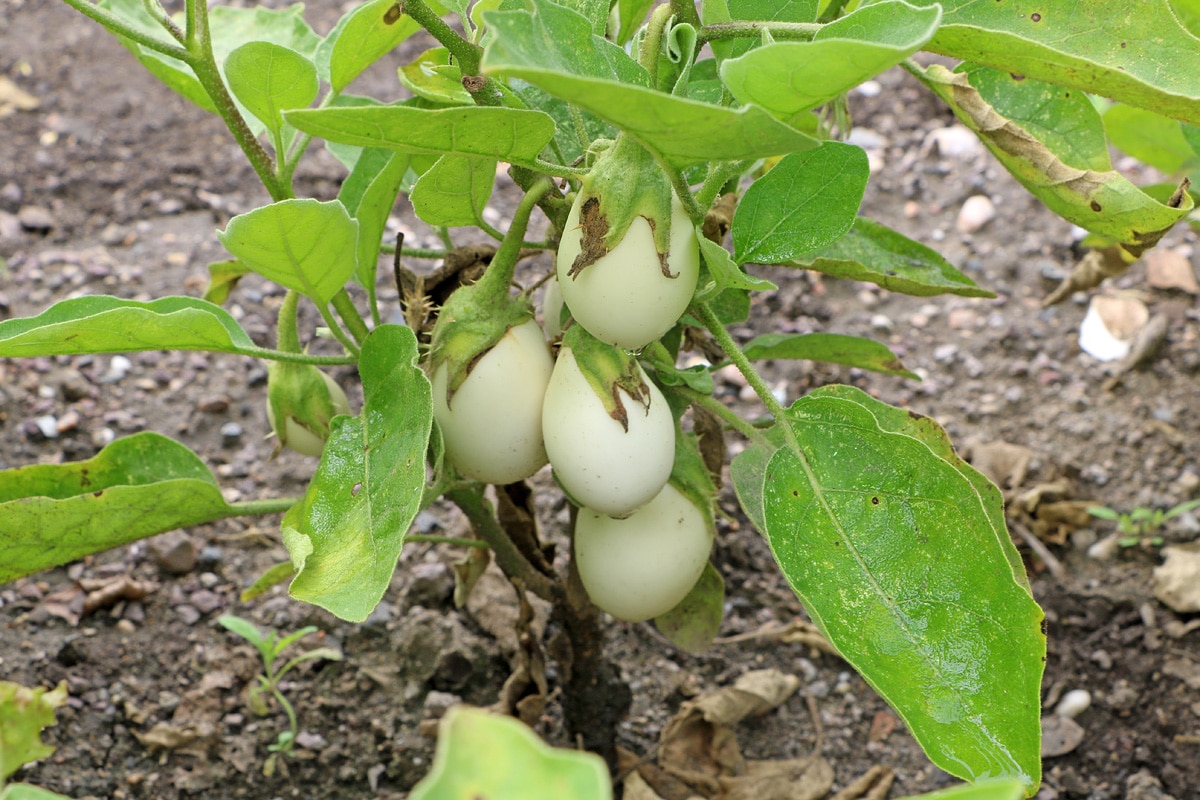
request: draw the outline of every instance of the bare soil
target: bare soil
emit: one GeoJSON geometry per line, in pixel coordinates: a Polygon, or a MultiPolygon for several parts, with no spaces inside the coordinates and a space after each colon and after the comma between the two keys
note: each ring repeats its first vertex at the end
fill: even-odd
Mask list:
{"type": "MultiPolygon", "coordinates": [[[[454,551],[425,543],[406,547],[390,593],[368,622],[354,627],[276,592],[244,606],[238,593],[266,568],[286,558],[273,518],[194,527],[173,538],[141,543],[0,587],[0,679],[44,686],[67,680],[72,697],[47,735],[58,753],[17,776],[75,798],[397,798],[426,773],[434,748],[428,725],[450,702],[493,703],[509,672],[494,620],[452,605],[454,551]],[[278,708],[256,717],[245,700],[257,668],[253,652],[215,622],[225,612],[286,631],[311,623],[323,631],[304,644],[338,647],[346,660],[302,667],[284,687],[300,712],[301,746],[270,778],[261,773],[268,746],[287,723],[278,708]],[[77,581],[125,577],[156,584],[146,595],[68,620],[77,581]]],[[[1169,507],[1200,494],[1200,307],[1191,295],[1147,288],[1141,264],[1115,283],[1141,293],[1168,320],[1166,339],[1155,357],[1105,391],[1106,367],[1080,351],[1077,334],[1086,298],[1043,310],[1039,301],[1078,257],[1071,228],[1032,199],[984,152],[946,156],[926,138],[953,118],[902,73],[888,73],[874,93],[853,95],[852,110],[875,171],[863,211],[934,247],[999,296],[993,300],[894,297],[870,286],[764,269],[782,288],[759,299],[739,338],[774,330],[844,332],[883,340],[925,379],[917,382],[806,362],[767,364],[768,379],[790,400],[824,383],[845,382],[934,418],[977,454],[998,440],[1028,448],[1031,459],[1010,494],[1062,479],[1062,499],[1092,501],[1121,510],[1169,507]],[[997,216],[975,233],[963,234],[954,224],[965,199],[979,193],[993,200],[997,216]]],[[[99,27],[55,0],[0,0],[0,73],[37,98],[39,107],[0,117],[0,316],[33,316],[55,301],[87,292],[142,298],[204,291],[207,263],[223,257],[212,231],[267,198],[219,121],[171,94],[99,27]]],[[[1018,540],[1048,621],[1047,714],[1067,689],[1091,692],[1078,747],[1046,760],[1043,798],[1153,798],[1153,778],[1176,800],[1200,798],[1200,633],[1153,597],[1151,574],[1162,558],[1154,545],[1087,551],[1113,527],[1068,525],[1061,540],[1047,545],[1060,574],[1018,540]]],[[[231,497],[248,499],[300,494],[315,463],[291,452],[270,460],[263,365],[223,355],[145,353],[121,362],[109,356],[0,361],[0,468],[89,458],[110,438],[146,428],[179,438],[206,459],[231,497]]],[[[931,765],[885,703],[839,658],[765,636],[716,645],[698,657],[677,651],[650,625],[607,622],[604,647],[633,689],[633,709],[619,730],[622,747],[645,754],[682,701],[752,669],[772,667],[801,676],[801,693],[737,731],[747,757],[782,758],[808,754],[818,739],[805,697],[816,702],[837,789],[878,763],[896,770],[892,798],[946,786],[954,780],[931,765]]],[[[725,637],[805,617],[760,539],[727,491],[714,559],[728,589],[725,637]]],[[[247,278],[227,305],[256,340],[267,345],[281,290],[247,278]]],[[[344,173],[320,150],[300,174],[301,193],[332,198],[344,173]]],[[[421,533],[463,534],[466,522],[448,507],[436,506],[417,518],[421,533]]],[[[1184,514],[1160,532],[1168,543],[1195,540],[1200,522],[1184,514]]],[[[403,52],[364,78],[371,90],[399,95],[391,75],[403,52]]],[[[411,244],[433,239],[405,205],[395,213],[411,244]]],[[[567,744],[556,700],[551,700],[541,731],[552,743],[567,744]]],[[[754,414],[741,386],[730,377],[718,384],[722,398],[754,414]]],[[[568,516],[561,501],[548,501],[541,514],[552,538],[568,516]]],[[[1161,246],[1190,254],[1195,236],[1181,226],[1161,246]]],[[[313,25],[327,32],[339,10],[315,3],[313,25]]],[[[385,316],[396,313],[397,290],[381,277],[385,316]]],[[[352,370],[334,375],[360,400],[352,370]]],[[[512,198],[502,190],[494,200],[500,221],[512,198]]],[[[544,257],[529,264],[530,277],[551,267],[544,257]]]]}

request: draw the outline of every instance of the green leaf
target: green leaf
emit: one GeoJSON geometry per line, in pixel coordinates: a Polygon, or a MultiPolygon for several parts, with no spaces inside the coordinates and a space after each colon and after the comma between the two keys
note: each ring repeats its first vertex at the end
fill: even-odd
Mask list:
{"type": "Polygon", "coordinates": [[[65,703],[68,695],[67,684],[64,679],[55,689],[47,691],[44,687],[28,688],[16,683],[0,681],[0,783],[24,765],[51,755],[55,748],[41,742],[41,730],[55,723],[55,709],[65,703]]]}
{"type": "Polygon", "coordinates": [[[681,167],[706,161],[748,159],[809,149],[817,144],[816,140],[785,125],[754,105],[733,109],[670,95],[650,88],[648,74],[621,49],[593,34],[585,18],[545,0],[531,0],[534,11],[491,12],[484,15],[495,34],[485,50],[483,71],[522,79],[615,125],[673,165],[681,167]]]}
{"type": "Polygon", "coordinates": [[[788,265],[813,270],[839,278],[872,282],[887,290],[915,296],[950,294],[971,297],[994,297],[994,293],[979,287],[936,252],[869,218],[858,217],[850,231],[834,242],[816,251],[797,256],[789,261],[788,265]]]}
{"type": "Polygon", "coordinates": [[[283,127],[282,111],[307,107],[317,96],[319,84],[315,67],[309,59],[289,48],[263,41],[254,41],[241,46],[231,52],[225,61],[224,69],[229,88],[240,103],[272,131],[278,133],[283,127]]]}
{"type": "Polygon", "coordinates": [[[861,148],[836,142],[827,142],[818,149],[786,156],[747,189],[736,210],[732,224],[732,237],[736,262],[779,263],[837,240],[853,226],[869,175],[867,156],[861,148]]]}
{"type": "Polygon", "coordinates": [[[830,333],[789,334],[785,333],[772,333],[756,337],[744,346],[743,352],[750,360],[785,359],[807,359],[815,361],[848,365],[885,374],[896,375],[919,380],[919,376],[905,368],[898,357],[884,345],[864,338],[830,333]]]}
{"type": "MultiPolygon", "coordinates": [[[[402,5],[393,0],[372,0],[356,7],[344,15],[323,42],[316,54],[318,69],[322,78],[329,81],[335,92],[342,92],[363,70],[422,28],[409,15],[399,13],[402,5]]],[[[437,14],[444,14],[444,8],[436,2],[429,2],[429,6],[437,14]]]]}
{"type": "Polygon", "coordinates": [[[419,178],[410,196],[414,211],[421,220],[432,226],[474,226],[482,220],[482,213],[491,195],[495,181],[497,162],[450,155],[445,155],[419,178]]]}
{"type": "Polygon", "coordinates": [[[687,652],[700,653],[708,648],[719,631],[724,612],[725,583],[720,573],[711,563],[707,563],[701,576],[685,598],[673,609],[655,618],[654,623],[658,629],[673,645],[687,652]]]}
{"type": "Polygon", "coordinates": [[[251,271],[237,260],[233,259],[216,262],[208,264],[209,276],[209,283],[206,288],[202,299],[213,304],[222,305],[227,301],[230,294],[242,277],[251,271]]]}
{"type": "Polygon", "coordinates": [[[0,800],[71,800],[65,796],[39,787],[23,783],[9,784],[0,790],[0,800]]]}
{"type": "Polygon", "coordinates": [[[719,69],[725,84],[738,102],[758,104],[791,125],[800,115],[840,95],[902,61],[925,44],[937,29],[941,14],[939,7],[917,8],[901,0],[888,0],[862,8],[820,29],[811,42],[790,41],[767,44],[736,58],[725,60],[719,69]]]}
{"type": "Polygon", "coordinates": [[[1200,62],[1200,41],[1179,23],[1167,0],[1093,0],[1052,4],[1027,0],[1000,3],[995,0],[911,0],[918,5],[943,7],[942,26],[926,49],[963,60],[985,64],[1010,73],[1086,91],[1200,125],[1200,72],[1179,66],[1200,62]]]}
{"type": "Polygon", "coordinates": [[[1178,174],[1186,170],[1193,171],[1200,166],[1200,161],[1185,136],[1183,123],[1149,111],[1121,104],[1113,104],[1103,115],[1104,129],[1111,143],[1124,152],[1168,175],[1178,174]]]}
{"type": "Polygon", "coordinates": [[[753,291],[765,291],[777,289],[776,285],[770,281],[749,275],[733,261],[732,257],[726,249],[703,236],[702,232],[698,228],[697,238],[708,274],[709,280],[698,293],[698,299],[702,301],[718,295],[727,288],[742,289],[753,291]]]}
{"type": "Polygon", "coordinates": [[[1139,189],[1110,167],[1106,147],[1094,144],[1102,139],[1086,132],[1102,125],[1093,106],[1078,93],[979,66],[954,73],[935,63],[921,73],[926,84],[948,104],[961,121],[979,135],[983,143],[1025,187],[1066,220],[1118,242],[1135,257],[1154,245],[1170,227],[1192,209],[1193,200],[1183,192],[1176,207],[1165,204],[1139,189]],[[1048,128],[1058,133],[1043,142],[1037,133],[1048,128]]]}
{"type": "Polygon", "coordinates": [[[211,472],[200,458],[183,445],[155,433],[143,432],[114,441],[92,459],[64,464],[45,464],[0,471],[0,583],[165,531],[210,522],[241,513],[225,501],[211,472]]]}
{"type": "Polygon", "coordinates": [[[264,572],[247,588],[243,590],[238,599],[243,603],[248,603],[261,596],[273,587],[291,579],[295,573],[294,566],[290,560],[272,566],[264,572]]]}
{"type": "Polygon", "coordinates": [[[337,201],[321,202],[314,199],[289,199],[261,207],[231,219],[224,231],[218,233],[221,242],[231,253],[256,272],[286,288],[293,289],[321,303],[328,303],[356,271],[357,258],[358,223],[350,217],[343,205],[337,201]]]}
{"type": "MultiPolygon", "coordinates": [[[[790,443],[769,454],[764,472],[743,468],[734,472],[738,494],[752,519],[759,490],[764,531],[784,575],[816,623],[843,656],[895,708],[936,765],[967,780],[999,776],[1015,778],[1032,792],[1040,779],[1040,683],[1045,653],[1041,611],[1033,600],[1005,526],[1000,492],[955,456],[943,431],[932,421],[882,403],[851,387],[827,387],[798,400],[779,423],[790,443]]],[[[761,465],[766,447],[750,459],[761,465]]]]}
{"type": "Polygon", "coordinates": [[[938,791],[901,799],[904,800],[1018,800],[1024,796],[1023,786],[1019,781],[1007,779],[981,781],[972,785],[961,785],[938,791]]]}
{"type": "Polygon", "coordinates": [[[618,0],[617,6],[619,26],[616,40],[617,44],[624,46],[643,23],[647,15],[654,4],[654,0],[618,0]]]}
{"type": "Polygon", "coordinates": [[[425,455],[432,425],[432,389],[418,363],[417,342],[410,328],[386,324],[374,330],[364,341],[359,365],[364,391],[364,409],[359,417],[336,416],[318,468],[303,500],[287,513],[282,524],[284,540],[298,572],[289,589],[294,598],[321,606],[345,620],[359,622],[367,618],[388,588],[409,525],[420,509],[425,479],[425,455]]]}
{"type": "Polygon", "coordinates": [[[594,753],[548,747],[532,730],[516,719],[457,704],[442,718],[434,761],[430,773],[414,787],[409,800],[472,800],[485,797],[491,800],[611,800],[611,778],[603,760],[594,753]]]}
{"type": "Polygon", "coordinates": [[[426,51],[408,64],[399,68],[398,75],[401,84],[415,95],[442,105],[472,105],[475,101],[462,84],[462,74],[459,65],[454,62],[448,49],[444,47],[438,47],[426,51]]]}
{"type": "Polygon", "coordinates": [[[238,353],[256,350],[254,343],[228,312],[213,303],[190,297],[168,297],[149,302],[125,300],[110,296],[85,296],[59,302],[35,317],[10,319],[0,322],[0,357],[26,357],[90,353],[109,353],[167,349],[186,350],[203,350],[238,353]]]}
{"type": "Polygon", "coordinates": [[[256,626],[246,619],[233,615],[222,615],[217,620],[220,625],[255,646],[260,648],[265,643],[266,639],[256,626]]]}
{"type": "MultiPolygon", "coordinates": [[[[408,154],[383,151],[368,151],[374,153],[383,153],[386,157],[382,166],[374,173],[354,208],[349,211],[359,221],[359,230],[356,275],[358,282],[366,288],[372,309],[376,307],[376,276],[383,234],[389,217],[395,205],[404,178],[412,158],[408,154]]],[[[356,163],[355,173],[360,172],[356,163]]]]}
{"type": "Polygon", "coordinates": [[[557,156],[557,162],[561,164],[573,164],[583,158],[586,152],[586,144],[580,141],[581,136],[589,143],[599,139],[615,139],[618,132],[616,128],[604,120],[589,112],[578,108],[559,98],[544,91],[538,87],[518,79],[511,82],[520,99],[529,107],[543,112],[551,116],[555,123],[555,136],[550,144],[557,156]],[[583,130],[581,135],[576,128],[576,121],[581,119],[583,130]]]}
{"type": "MultiPolygon", "coordinates": [[[[313,56],[321,40],[303,19],[303,4],[298,3],[283,9],[273,10],[260,7],[244,8],[214,5],[208,10],[215,63],[221,65],[233,50],[248,42],[264,42],[282,46],[308,58],[313,56]]],[[[131,51],[146,68],[173,90],[205,110],[216,113],[216,108],[190,68],[181,61],[158,54],[126,39],[120,39],[122,44],[131,51]]],[[[146,11],[142,0],[100,0],[99,6],[111,11],[136,28],[166,43],[179,46],[146,11]]]]}
{"type": "Polygon", "coordinates": [[[333,141],[368,147],[380,147],[407,153],[450,154],[513,163],[536,168],[540,151],[554,135],[554,121],[542,112],[500,107],[467,107],[431,110],[404,106],[333,108],[294,111],[286,115],[288,121],[301,131],[333,141]]]}

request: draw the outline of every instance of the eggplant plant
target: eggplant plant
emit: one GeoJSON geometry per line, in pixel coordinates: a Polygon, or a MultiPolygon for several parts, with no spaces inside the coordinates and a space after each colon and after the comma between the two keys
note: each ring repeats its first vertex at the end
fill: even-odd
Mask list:
{"type": "MultiPolygon", "coordinates": [[[[1095,244],[1136,259],[1194,207],[1187,184],[1137,187],[1112,168],[1098,97],[1117,101],[1200,147],[1200,73],[1180,66],[1200,61],[1200,12],[1192,1],[958,0],[671,0],[368,0],[349,9],[326,37],[311,30],[298,5],[280,10],[213,6],[193,0],[172,16],[155,0],[63,0],[116,35],[140,63],[185,97],[222,118],[272,199],[215,232],[231,256],[221,275],[256,273],[286,288],[274,349],[256,344],[219,302],[179,295],[143,302],[93,294],[59,302],[33,317],[0,321],[0,357],[17,358],[172,349],[230,353],[271,362],[269,404],[282,445],[319,455],[304,496],[229,503],[205,463],[181,444],[152,431],[119,438],[85,461],[0,471],[0,583],[166,531],[240,515],[274,514],[292,561],[266,580],[288,580],[290,595],[352,622],[364,621],[384,596],[415,515],[440,497],[461,508],[503,571],[553,606],[578,655],[562,686],[565,724],[588,748],[611,761],[620,706],[596,720],[578,694],[621,686],[600,650],[599,607],[628,620],[693,614],[707,631],[719,626],[723,585],[709,562],[719,448],[700,448],[694,418],[746,444],[729,466],[738,500],[816,625],[871,686],[892,705],[935,765],[969,782],[1004,777],[1004,796],[1035,794],[1040,783],[1039,690],[1046,650],[1043,617],[1006,526],[1000,491],[961,458],[936,422],[843,385],[824,386],[784,407],[755,366],[765,359],[814,359],[913,377],[882,343],[828,333],[773,333],[742,343],[729,332],[749,317],[751,296],[777,287],[744,267],[767,264],[782,280],[807,269],[912,295],[992,296],[931,249],[858,213],[870,172],[865,151],[848,143],[847,92],[898,65],[944,102],[1014,176],[1052,211],[1089,231],[1095,244]],[[515,534],[484,492],[510,493],[546,462],[576,511],[573,567],[559,575],[533,536],[515,534]],[[409,99],[390,103],[349,93],[357,76],[422,29],[439,43],[397,73],[409,99]],[[296,197],[292,178],[318,137],[348,169],[337,197],[296,197]],[[433,252],[390,242],[386,220],[402,201],[441,235],[446,247],[433,252]],[[762,403],[755,422],[741,417],[714,395],[713,369],[737,368],[762,403]],[[541,251],[549,309],[539,330],[528,287],[513,286],[517,262],[541,251]],[[483,216],[500,165],[523,194],[505,231],[483,216]],[[390,324],[376,294],[380,263],[394,260],[406,324],[390,324]],[[307,353],[295,310],[312,303],[339,353],[307,353]],[[363,385],[363,407],[350,409],[324,369],[354,364],[363,385]],[[417,259],[438,261],[454,292],[431,295],[417,259]],[[460,228],[481,229],[496,245],[466,247],[460,228]],[[533,219],[545,237],[527,241],[533,219]]],[[[1093,287],[1110,271],[1075,272],[1064,292],[1093,287]]],[[[605,770],[585,767],[588,796],[607,796],[605,770]]],[[[462,770],[438,767],[430,780],[449,780],[462,770]]],[[[529,749],[500,725],[501,740],[529,749]]]]}

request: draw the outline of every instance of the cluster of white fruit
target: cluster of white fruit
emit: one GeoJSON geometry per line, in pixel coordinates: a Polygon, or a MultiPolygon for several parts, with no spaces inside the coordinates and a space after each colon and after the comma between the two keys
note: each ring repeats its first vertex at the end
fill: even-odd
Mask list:
{"type": "MultiPolygon", "coordinates": [[[[514,326],[472,365],[466,379],[449,395],[446,363],[433,371],[434,412],[442,434],[447,458],[465,477],[498,485],[523,480],[549,462],[560,485],[581,508],[576,522],[574,552],[579,575],[593,603],[619,618],[638,622],[667,612],[686,596],[704,569],[712,543],[711,515],[670,482],[676,451],[676,422],[661,391],[632,359],[634,390],[588,379],[571,347],[563,345],[555,361],[538,323],[530,320],[514,326]]],[[[660,258],[650,221],[636,216],[620,241],[583,269],[571,270],[581,250],[580,201],[575,200],[557,256],[557,281],[571,318],[598,341],[625,351],[639,351],[673,327],[689,305],[698,280],[699,260],[695,229],[676,198],[672,206],[668,258],[660,258]]],[[[552,303],[547,304],[546,323],[555,333],[560,318],[552,303]]]]}

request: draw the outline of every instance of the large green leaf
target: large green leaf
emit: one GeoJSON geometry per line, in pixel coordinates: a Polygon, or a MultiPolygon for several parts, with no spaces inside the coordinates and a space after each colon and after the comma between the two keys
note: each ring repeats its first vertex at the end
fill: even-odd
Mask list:
{"type": "Polygon", "coordinates": [[[869,175],[868,159],[862,148],[835,142],[828,142],[817,149],[785,156],[765,175],[751,185],[739,203],[733,219],[731,231],[735,262],[779,263],[833,242],[847,232],[855,221],[869,175]]]}
{"type": "Polygon", "coordinates": [[[0,471],[0,583],[162,532],[212,521],[240,513],[225,501],[211,472],[201,459],[183,445],[153,432],[142,432],[115,441],[90,460],[61,464],[36,465],[0,471]]]}
{"type": "Polygon", "coordinates": [[[469,226],[478,224],[494,186],[497,162],[484,159],[471,159],[460,156],[446,155],[420,177],[413,188],[410,197],[414,211],[420,219],[432,226],[469,226]]]}
{"type": "Polygon", "coordinates": [[[409,800],[597,800],[609,800],[612,796],[610,776],[603,760],[597,754],[547,746],[532,730],[516,719],[459,704],[448,711],[440,724],[437,749],[430,773],[414,787],[409,800]]]}
{"type": "MultiPolygon", "coordinates": [[[[377,150],[371,150],[372,155],[382,156],[377,169],[372,169],[367,176],[362,169],[364,159],[360,158],[350,178],[361,177],[364,184],[353,198],[344,198],[343,193],[339,193],[339,198],[359,224],[359,231],[356,276],[357,281],[366,288],[372,309],[376,307],[376,276],[383,235],[389,217],[395,205],[404,177],[408,170],[411,159],[409,154],[377,150]],[[353,200],[353,207],[348,203],[353,200]]],[[[350,180],[343,184],[343,191],[350,180]]]]}
{"type": "Polygon", "coordinates": [[[1154,245],[1170,227],[1193,208],[1192,198],[1183,192],[1175,208],[1143,192],[1111,168],[1102,134],[1102,123],[1093,106],[1078,93],[990,68],[974,66],[954,73],[935,63],[920,73],[927,86],[947,102],[961,121],[979,135],[983,143],[1025,187],[1066,220],[1120,243],[1135,256],[1154,245]]]}
{"type": "Polygon", "coordinates": [[[675,646],[690,653],[700,653],[708,648],[717,634],[724,617],[725,584],[722,575],[711,563],[706,563],[702,574],[685,598],[674,608],[654,619],[655,627],[675,646]]]}
{"type": "MultiPolygon", "coordinates": [[[[273,10],[260,7],[244,8],[225,6],[213,6],[209,9],[212,49],[217,63],[222,65],[230,52],[247,42],[268,42],[288,48],[307,58],[314,55],[321,40],[303,19],[303,4],[298,3],[283,9],[273,10]]],[[[176,59],[165,56],[122,38],[122,42],[148,70],[176,92],[202,108],[215,113],[216,109],[190,67],[176,59]]],[[[100,0],[99,6],[113,12],[124,21],[152,37],[173,45],[179,44],[145,11],[145,4],[139,0],[100,0]]]]}
{"type": "Polygon", "coordinates": [[[902,799],[900,800],[1018,800],[1024,796],[1023,787],[1019,781],[1008,779],[999,779],[995,780],[984,780],[972,785],[958,785],[951,788],[902,799]]]}
{"type": "Polygon", "coordinates": [[[1182,26],[1166,0],[1085,0],[1004,0],[910,0],[920,6],[940,5],[943,9],[942,23],[927,49],[964,60],[982,63],[1013,74],[1080,89],[1200,125],[1200,71],[1180,66],[1200,62],[1200,41],[1182,26]]]}
{"type": "Polygon", "coordinates": [[[490,12],[484,15],[495,35],[485,50],[484,72],[520,78],[615,125],[672,164],[680,166],[710,161],[756,158],[808,149],[816,146],[816,140],[785,125],[757,106],[734,109],[670,95],[650,88],[648,74],[621,49],[593,34],[587,20],[578,14],[545,0],[531,0],[533,11],[490,12]]]}
{"type": "Polygon", "coordinates": [[[940,19],[940,8],[934,7],[920,9],[901,0],[888,0],[863,8],[820,29],[810,42],[777,42],[754,49],[742,56],[724,61],[719,72],[736,100],[761,106],[790,124],[800,115],[830,100],[899,63],[918,50],[934,35],[940,19]]]}
{"type": "Polygon", "coordinates": [[[461,107],[431,110],[405,106],[331,108],[294,111],[286,115],[288,121],[300,130],[332,141],[367,147],[378,147],[409,153],[450,154],[537,167],[538,154],[555,133],[554,121],[542,112],[502,107],[461,107]]]}
{"type": "Polygon", "coordinates": [[[0,783],[5,780],[24,764],[47,757],[54,752],[54,747],[44,744],[41,740],[42,729],[55,723],[55,709],[67,701],[67,685],[64,680],[57,688],[47,691],[44,687],[29,688],[16,683],[0,681],[0,783]]]}
{"type": "Polygon", "coordinates": [[[0,792],[0,800],[71,800],[65,796],[30,784],[20,783],[6,785],[0,792]]]}
{"type": "Polygon", "coordinates": [[[751,518],[760,517],[777,562],[811,616],[843,656],[896,709],[935,764],[968,780],[1001,776],[1019,779],[1032,793],[1040,778],[1040,684],[1045,648],[1041,611],[1033,600],[1005,526],[1000,493],[954,454],[943,431],[932,421],[882,403],[851,387],[827,387],[798,400],[777,424],[784,427],[779,448],[754,447],[747,466],[733,470],[738,495],[751,518]]]}
{"type": "MultiPolygon", "coordinates": [[[[401,6],[394,0],[371,0],[348,11],[321,44],[315,56],[320,76],[330,82],[335,92],[341,92],[369,65],[422,28],[407,15],[399,13],[401,6]]],[[[438,2],[428,2],[429,7],[437,14],[444,13],[444,8],[438,2]]]]}
{"type": "Polygon", "coordinates": [[[806,334],[773,333],[757,336],[743,347],[744,355],[751,360],[784,359],[802,359],[847,365],[882,373],[918,379],[917,375],[905,368],[898,357],[884,345],[864,338],[831,333],[818,332],[806,334]]]}
{"type": "Polygon", "coordinates": [[[126,300],[110,296],[86,296],[61,301],[35,317],[10,319],[0,322],[0,357],[27,357],[89,353],[107,353],[170,349],[248,353],[257,349],[254,343],[228,312],[211,302],[189,297],[167,297],[149,302],[126,300]]]}
{"type": "Polygon", "coordinates": [[[328,303],[356,272],[357,260],[358,224],[339,201],[321,202],[314,199],[289,199],[264,206],[232,218],[224,231],[218,233],[221,242],[231,253],[256,272],[273,281],[322,303],[328,303]]]}
{"type": "Polygon", "coordinates": [[[230,90],[241,104],[272,131],[278,133],[283,127],[282,110],[308,107],[317,96],[319,85],[316,69],[308,58],[286,47],[256,40],[236,48],[226,58],[224,69],[230,90]]]}
{"type": "Polygon", "coordinates": [[[1174,175],[1187,171],[1194,173],[1200,165],[1200,161],[1188,141],[1184,124],[1150,111],[1121,104],[1113,104],[1103,114],[1104,128],[1110,142],[1124,152],[1168,175],[1174,175]]]}
{"type": "Polygon", "coordinates": [[[929,296],[947,293],[971,297],[993,297],[994,293],[979,287],[936,252],[869,218],[858,217],[849,231],[834,242],[818,250],[797,256],[789,261],[788,265],[818,271],[835,277],[874,283],[887,290],[917,296],[929,296]]]}
{"type": "Polygon", "coordinates": [[[417,363],[417,342],[410,328],[385,324],[374,330],[364,341],[359,365],[364,391],[364,409],[359,417],[336,416],[317,471],[303,500],[290,510],[282,523],[283,538],[298,572],[289,590],[295,598],[321,606],[345,620],[361,623],[371,613],[388,587],[409,526],[420,508],[425,482],[425,457],[432,425],[432,393],[428,379],[417,363]]]}

